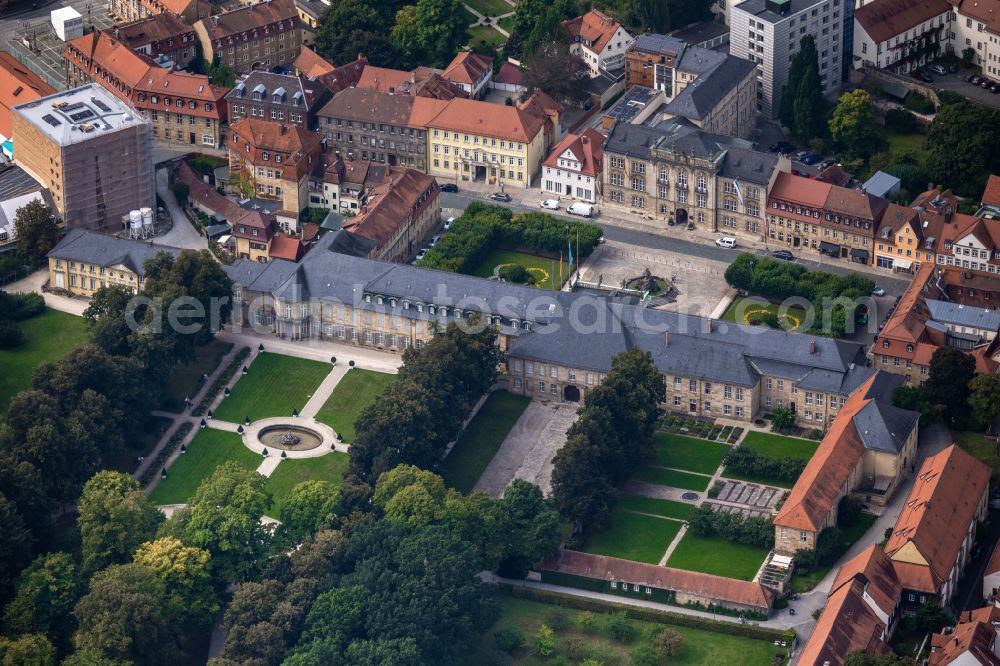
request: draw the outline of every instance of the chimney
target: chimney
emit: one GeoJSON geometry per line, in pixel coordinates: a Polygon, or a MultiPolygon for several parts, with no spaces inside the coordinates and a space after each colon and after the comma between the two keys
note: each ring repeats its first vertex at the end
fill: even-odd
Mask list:
{"type": "Polygon", "coordinates": [[[411,84],[416,82],[415,79],[415,71],[411,71],[410,76],[410,80],[411,84]]]}
{"type": "Polygon", "coordinates": [[[816,352],[816,344],[815,340],[810,340],[809,343],[809,353],[811,354],[815,354],[816,352]]]}
{"type": "Polygon", "coordinates": [[[714,331],[714,322],[711,318],[707,317],[703,321],[703,329],[704,333],[709,334],[714,331]]]}
{"type": "Polygon", "coordinates": [[[667,346],[669,345],[669,338],[670,334],[669,331],[665,331],[664,334],[664,345],[667,346]]]}
{"type": "Polygon", "coordinates": [[[281,125],[280,126],[280,134],[283,135],[287,133],[287,127],[283,124],[281,125]]]}

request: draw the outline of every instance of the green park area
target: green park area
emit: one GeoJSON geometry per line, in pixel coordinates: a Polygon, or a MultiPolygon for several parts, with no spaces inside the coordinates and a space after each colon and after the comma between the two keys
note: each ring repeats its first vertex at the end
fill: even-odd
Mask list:
{"type": "Polygon", "coordinates": [[[87,322],[84,318],[47,308],[42,314],[19,322],[18,325],[24,336],[24,342],[16,347],[0,351],[0,413],[6,413],[11,400],[15,394],[30,388],[32,374],[37,365],[58,361],[74,348],[86,342],[89,337],[87,322]]]}
{"type": "Polygon", "coordinates": [[[743,580],[752,580],[768,553],[768,549],[734,542],[718,537],[700,536],[689,530],[677,545],[666,564],[670,567],[743,580]]]}
{"type": "Polygon", "coordinates": [[[721,664],[740,664],[744,666],[766,666],[783,662],[777,657],[779,650],[769,641],[690,627],[643,620],[636,620],[599,610],[588,612],[525,599],[504,596],[502,613],[496,623],[477,641],[463,663],[469,666],[493,663],[506,663],[518,666],[532,666],[555,663],[621,664],[652,663],[668,663],[672,666],[702,666],[721,664]],[[683,637],[678,653],[665,660],[639,661],[634,656],[649,646],[664,629],[670,629],[683,637]],[[533,639],[543,625],[553,630],[553,653],[547,656],[536,655],[532,649],[533,639]],[[522,644],[512,648],[496,638],[498,631],[502,638],[506,633],[524,637],[522,644]],[[502,646],[509,652],[509,659],[502,662],[493,657],[502,646]]]}
{"type": "Polygon", "coordinates": [[[677,501],[633,495],[621,495],[616,506],[620,509],[638,513],[642,513],[680,520],[686,520],[695,506],[677,501]]]}
{"type": "Polygon", "coordinates": [[[473,47],[480,47],[484,45],[495,48],[506,41],[506,37],[491,26],[483,25],[478,25],[468,29],[468,46],[473,47]]]}
{"type": "Polygon", "coordinates": [[[467,4],[476,11],[488,17],[495,17],[514,12],[514,6],[502,0],[464,0],[464,4],[467,4]]]}
{"type": "Polygon", "coordinates": [[[812,440],[778,435],[770,433],[755,431],[749,431],[740,445],[752,449],[766,457],[778,459],[783,458],[796,458],[807,462],[818,448],[819,442],[812,440]]]}
{"type": "Polygon", "coordinates": [[[633,478],[642,482],[701,492],[707,489],[711,477],[707,475],[695,474],[661,467],[654,465],[646,465],[638,470],[633,478]]]}
{"type": "Polygon", "coordinates": [[[372,404],[391,382],[395,380],[396,375],[357,368],[351,368],[339,382],[316,415],[316,419],[334,429],[344,442],[353,442],[356,437],[354,426],[355,420],[368,405],[372,404]]]}
{"type": "Polygon", "coordinates": [[[610,517],[610,527],[606,530],[589,535],[583,551],[591,553],[652,564],[658,564],[672,541],[683,525],[682,521],[635,513],[617,508],[610,517]]]}
{"type": "Polygon", "coordinates": [[[504,250],[494,250],[485,256],[472,274],[481,277],[492,277],[499,267],[500,274],[506,281],[532,285],[544,289],[558,290],[569,277],[571,271],[567,259],[562,261],[562,272],[560,276],[560,261],[526,253],[504,250]]]}
{"type": "Polygon", "coordinates": [[[754,431],[749,431],[740,445],[740,450],[733,452],[736,459],[730,458],[722,474],[726,478],[790,489],[818,447],[818,441],[754,431]]]}
{"type": "Polygon", "coordinates": [[[179,455],[174,462],[167,470],[167,478],[161,479],[150,496],[151,503],[158,505],[186,503],[194,493],[203,480],[211,475],[219,464],[232,460],[249,470],[257,469],[263,458],[245,447],[240,436],[232,432],[206,428],[199,431],[187,448],[186,452],[179,455]]]}
{"type": "Polygon", "coordinates": [[[738,298],[733,301],[722,316],[722,320],[751,325],[765,325],[790,331],[798,331],[806,316],[806,311],[798,307],[783,307],[760,298],[754,297],[738,298]]]}
{"type": "Polygon", "coordinates": [[[505,391],[494,391],[489,397],[462,433],[443,463],[441,472],[446,484],[464,493],[470,492],[500,447],[505,438],[530,402],[530,398],[505,391]]]}
{"type": "Polygon", "coordinates": [[[289,497],[295,485],[305,481],[319,480],[326,481],[338,487],[342,483],[343,474],[347,466],[348,454],[340,452],[332,452],[318,457],[282,460],[268,478],[265,489],[272,495],[272,504],[266,515],[276,518],[280,518],[281,509],[284,501],[289,497]]]}
{"type": "Polygon", "coordinates": [[[301,410],[323,380],[330,373],[330,364],[267,352],[262,352],[253,361],[249,368],[248,374],[242,377],[233,388],[230,396],[224,398],[213,416],[218,420],[240,423],[248,416],[252,420],[276,416],[291,416],[293,410],[301,410]]]}
{"type": "Polygon", "coordinates": [[[213,341],[199,347],[195,350],[195,357],[192,362],[179,365],[172,370],[170,378],[167,383],[162,409],[175,413],[183,412],[185,398],[193,399],[204,383],[204,375],[211,375],[218,367],[222,359],[232,348],[234,344],[217,340],[213,341]]]}
{"type": "Polygon", "coordinates": [[[704,474],[714,474],[731,447],[725,444],[664,432],[658,432],[655,436],[655,463],[660,466],[684,470],[704,474]]]}

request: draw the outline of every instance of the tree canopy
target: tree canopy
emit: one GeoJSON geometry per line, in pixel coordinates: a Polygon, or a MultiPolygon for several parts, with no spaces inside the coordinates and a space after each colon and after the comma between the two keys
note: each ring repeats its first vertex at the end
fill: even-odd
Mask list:
{"type": "Polygon", "coordinates": [[[865,158],[880,147],[883,138],[875,123],[875,108],[870,94],[861,88],[845,93],[841,96],[828,123],[831,137],[835,143],[849,159],[865,158]]]}
{"type": "Polygon", "coordinates": [[[124,564],[131,560],[139,546],[153,537],[164,518],[162,512],[149,501],[138,482],[131,475],[110,471],[100,471],[85,484],[78,504],[79,512],[78,524],[81,534],[83,565],[84,571],[93,572],[112,564],[124,564]]]}
{"type": "Polygon", "coordinates": [[[58,241],[58,231],[56,219],[51,208],[40,200],[33,200],[18,209],[15,215],[14,224],[16,242],[18,251],[24,254],[39,258],[44,258],[50,250],[54,248],[58,241]]]}
{"type": "Polygon", "coordinates": [[[825,131],[823,120],[824,112],[824,102],[822,96],[822,86],[819,74],[819,60],[814,38],[810,35],[805,35],[800,42],[800,47],[791,60],[787,82],[783,90],[778,115],[782,123],[800,140],[807,141],[824,136],[825,131]]]}

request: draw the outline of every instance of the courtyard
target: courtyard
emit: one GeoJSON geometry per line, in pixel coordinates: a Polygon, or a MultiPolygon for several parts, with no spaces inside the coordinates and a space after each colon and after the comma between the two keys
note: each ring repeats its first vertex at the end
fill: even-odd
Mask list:
{"type": "Polygon", "coordinates": [[[479,277],[489,278],[501,272],[505,267],[520,266],[534,281],[523,283],[543,289],[559,290],[572,273],[567,258],[562,261],[525,253],[507,250],[493,250],[486,255],[472,274],[479,277]]]}
{"type": "Polygon", "coordinates": [[[275,416],[291,416],[293,411],[300,411],[331,370],[330,364],[311,360],[262,351],[253,361],[247,373],[235,386],[214,412],[214,419],[240,424],[248,417],[252,420],[275,416]]]}

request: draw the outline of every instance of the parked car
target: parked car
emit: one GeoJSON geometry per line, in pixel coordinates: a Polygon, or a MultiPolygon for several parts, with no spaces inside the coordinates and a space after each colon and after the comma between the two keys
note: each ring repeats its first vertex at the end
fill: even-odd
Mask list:
{"type": "Polygon", "coordinates": [[[800,151],[794,154],[795,159],[800,161],[810,154],[808,151],[800,151]]]}
{"type": "Polygon", "coordinates": [[[823,161],[819,166],[819,168],[824,170],[837,164],[836,160],[830,159],[823,161]]]}
{"type": "Polygon", "coordinates": [[[448,183],[441,186],[441,192],[455,193],[459,191],[457,185],[452,183],[448,183]]]}
{"type": "Polygon", "coordinates": [[[928,83],[933,83],[933,78],[928,74],[922,70],[917,70],[913,72],[912,76],[917,79],[923,82],[928,83]]]}
{"type": "Polygon", "coordinates": [[[507,194],[503,192],[497,192],[495,193],[491,193],[488,198],[494,201],[508,203],[512,201],[512,198],[507,194]]]}
{"type": "Polygon", "coordinates": [[[436,244],[440,239],[440,234],[435,234],[437,235],[432,236],[429,243],[429,247],[434,247],[436,244]]]}
{"type": "Polygon", "coordinates": [[[415,262],[421,260],[427,253],[429,248],[424,248],[419,251],[418,252],[415,258],[415,262]]]}
{"type": "Polygon", "coordinates": [[[928,67],[929,70],[939,75],[945,75],[949,72],[945,67],[939,64],[933,64],[928,67]]]}
{"type": "Polygon", "coordinates": [[[566,208],[566,214],[577,215],[589,218],[595,216],[598,211],[594,205],[580,202],[575,202],[566,208]]]}
{"type": "Polygon", "coordinates": [[[727,248],[736,248],[736,237],[724,236],[716,239],[715,243],[718,247],[727,248]]]}
{"type": "Polygon", "coordinates": [[[540,207],[544,209],[553,210],[560,210],[560,205],[558,200],[552,199],[547,199],[540,202],[540,207]]]}
{"type": "Polygon", "coordinates": [[[454,222],[457,219],[454,217],[449,217],[445,222],[443,228],[445,231],[449,230],[451,226],[454,222]]]}
{"type": "Polygon", "coordinates": [[[983,78],[977,75],[972,75],[970,82],[974,85],[978,85],[982,82],[983,78]]]}
{"type": "Polygon", "coordinates": [[[872,295],[879,296],[884,296],[886,292],[883,288],[877,286],[872,290],[872,295]]]}
{"type": "Polygon", "coordinates": [[[813,165],[818,163],[822,160],[822,156],[810,153],[809,153],[801,159],[801,163],[808,165],[813,165]]]}
{"type": "Polygon", "coordinates": [[[991,84],[989,80],[984,78],[979,85],[980,85],[980,87],[984,89],[988,89],[991,84]]]}
{"type": "Polygon", "coordinates": [[[963,79],[967,82],[972,82],[977,78],[976,75],[972,74],[967,74],[963,79]]]}
{"type": "Polygon", "coordinates": [[[994,94],[1000,93],[1000,83],[994,83],[989,86],[989,91],[994,94]]]}
{"type": "Polygon", "coordinates": [[[776,152],[782,154],[787,154],[791,153],[794,149],[793,145],[786,141],[781,141],[773,143],[769,146],[769,152],[776,152]]]}
{"type": "Polygon", "coordinates": [[[790,251],[786,250],[776,250],[771,253],[772,257],[782,260],[789,261],[794,261],[795,259],[794,255],[790,251]]]}

